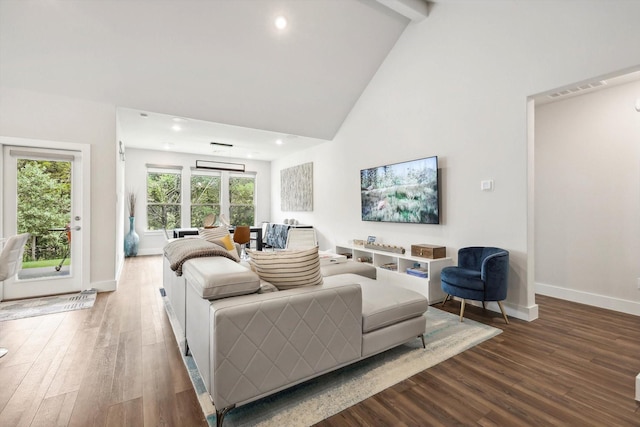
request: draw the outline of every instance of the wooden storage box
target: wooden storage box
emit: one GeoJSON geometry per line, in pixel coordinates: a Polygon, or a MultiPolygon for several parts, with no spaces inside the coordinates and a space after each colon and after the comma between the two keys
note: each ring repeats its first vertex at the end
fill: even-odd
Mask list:
{"type": "Polygon", "coordinates": [[[411,245],[411,256],[433,259],[443,258],[446,257],[446,247],[426,244],[419,244],[415,245],[411,245]]]}

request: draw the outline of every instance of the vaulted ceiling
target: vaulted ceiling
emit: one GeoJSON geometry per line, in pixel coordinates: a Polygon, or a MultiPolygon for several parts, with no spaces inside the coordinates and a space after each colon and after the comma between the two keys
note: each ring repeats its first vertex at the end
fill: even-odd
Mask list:
{"type": "Polygon", "coordinates": [[[427,11],[424,0],[129,0],[76,1],[71,0],[0,1],[0,85],[10,87],[108,103],[117,106],[122,138],[128,146],[192,152],[211,153],[210,141],[234,144],[237,149],[215,154],[270,160],[288,152],[332,139],[367,85],[416,12],[427,11]],[[282,30],[275,27],[274,20],[283,15],[289,24],[282,30]],[[282,148],[273,150],[276,139],[282,139],[282,148]],[[170,128],[177,124],[182,128],[179,132],[170,128]]]}

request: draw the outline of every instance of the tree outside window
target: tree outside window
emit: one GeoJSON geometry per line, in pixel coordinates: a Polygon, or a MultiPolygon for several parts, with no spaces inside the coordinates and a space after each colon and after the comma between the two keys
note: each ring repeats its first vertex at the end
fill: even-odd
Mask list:
{"type": "Polygon", "coordinates": [[[32,236],[25,249],[24,256],[25,261],[45,260],[62,258],[68,249],[69,242],[66,235],[58,231],[52,232],[51,229],[63,229],[70,223],[71,193],[71,163],[67,161],[58,161],[18,159],[17,192],[17,229],[19,233],[30,232],[32,236]]]}
{"type": "Polygon", "coordinates": [[[202,227],[205,217],[210,214],[214,214],[218,217],[221,211],[220,202],[221,196],[221,176],[218,174],[192,174],[190,187],[191,191],[191,227],[202,227]]]}
{"type": "Polygon", "coordinates": [[[149,230],[154,230],[169,229],[181,227],[181,171],[147,171],[147,226],[149,230]]]}
{"type": "Polygon", "coordinates": [[[231,224],[236,225],[254,225],[255,221],[255,176],[229,176],[229,216],[231,224]]]}

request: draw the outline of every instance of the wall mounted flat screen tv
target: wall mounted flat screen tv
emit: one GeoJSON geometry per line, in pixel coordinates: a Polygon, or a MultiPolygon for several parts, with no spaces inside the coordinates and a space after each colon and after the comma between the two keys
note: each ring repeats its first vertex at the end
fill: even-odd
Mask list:
{"type": "Polygon", "coordinates": [[[361,170],[360,174],[361,186],[361,212],[363,221],[432,224],[439,224],[438,160],[436,156],[361,170]]]}

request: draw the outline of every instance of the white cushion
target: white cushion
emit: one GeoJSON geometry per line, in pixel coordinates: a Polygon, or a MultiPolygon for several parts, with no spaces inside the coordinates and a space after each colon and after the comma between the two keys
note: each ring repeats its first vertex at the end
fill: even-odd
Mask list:
{"type": "Polygon", "coordinates": [[[393,284],[378,280],[374,280],[355,274],[341,274],[324,278],[326,284],[336,285],[356,283],[360,285],[362,290],[362,333],[367,333],[423,315],[428,309],[428,301],[426,297],[419,293],[393,284]]]}
{"type": "Polygon", "coordinates": [[[257,292],[260,288],[260,279],[256,274],[245,267],[226,258],[222,257],[207,257],[203,258],[196,258],[186,261],[183,267],[183,274],[188,283],[191,285],[202,298],[212,300],[234,296],[250,294],[257,292]]]}

